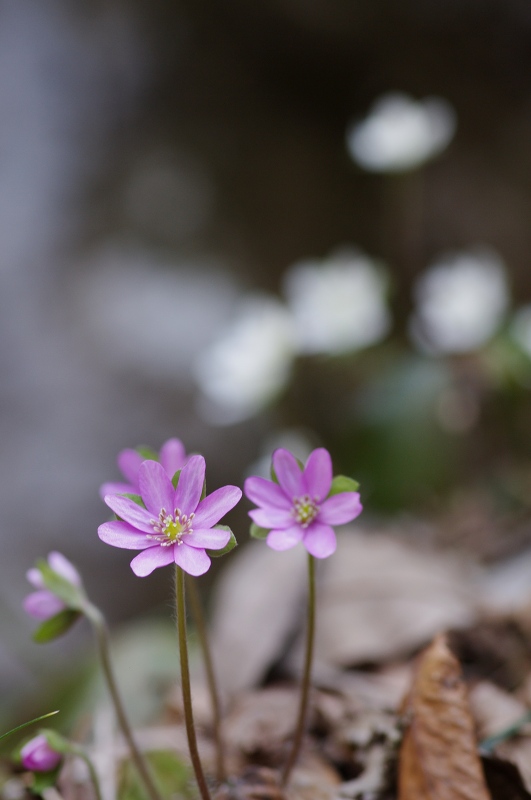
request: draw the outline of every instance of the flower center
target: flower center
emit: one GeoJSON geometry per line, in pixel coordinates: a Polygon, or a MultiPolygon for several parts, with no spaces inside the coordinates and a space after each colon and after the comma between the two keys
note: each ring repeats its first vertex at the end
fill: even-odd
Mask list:
{"type": "Polygon", "coordinates": [[[304,528],[308,527],[316,517],[319,511],[318,498],[316,497],[312,498],[308,495],[304,495],[303,497],[295,498],[294,497],[293,504],[292,514],[297,522],[304,528]]]}
{"type": "Polygon", "coordinates": [[[195,516],[193,512],[188,516],[182,513],[180,509],[176,508],[172,514],[167,513],[165,508],[162,508],[157,519],[151,519],[150,522],[154,530],[154,534],[146,534],[147,538],[159,542],[160,546],[165,547],[173,545],[183,545],[182,536],[193,532],[192,523],[195,516]]]}

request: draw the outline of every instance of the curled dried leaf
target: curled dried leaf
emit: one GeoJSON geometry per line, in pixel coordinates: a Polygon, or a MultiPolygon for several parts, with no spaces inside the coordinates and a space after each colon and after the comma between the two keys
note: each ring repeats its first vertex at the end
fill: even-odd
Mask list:
{"type": "Polygon", "coordinates": [[[490,800],[478,752],[473,720],[470,712],[466,690],[459,663],[448,647],[444,636],[438,635],[421,657],[410,693],[404,704],[407,727],[401,748],[399,766],[399,800],[490,800]]]}

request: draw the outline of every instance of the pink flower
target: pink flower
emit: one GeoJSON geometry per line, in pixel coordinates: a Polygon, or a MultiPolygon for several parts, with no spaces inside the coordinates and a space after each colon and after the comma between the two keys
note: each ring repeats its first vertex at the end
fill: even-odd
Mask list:
{"type": "MultiPolygon", "coordinates": [[[[46,589],[42,574],[38,568],[31,568],[26,574],[27,580],[38,590],[28,595],[23,602],[23,607],[28,614],[40,620],[47,620],[67,608],[66,604],[50,590],[46,589]]],[[[73,565],[61,553],[53,551],[48,555],[48,564],[57,574],[77,587],[81,587],[82,582],[79,574],[73,565]]]]}
{"type": "MultiPolygon", "coordinates": [[[[117,458],[118,467],[128,482],[108,482],[103,484],[100,489],[100,495],[102,499],[109,494],[139,494],[139,488],[138,478],[140,466],[146,458],[137,449],[124,449],[119,454],[117,458]]],[[[162,446],[159,453],[159,460],[171,480],[176,472],[184,466],[187,460],[187,455],[183,444],[178,438],[173,438],[166,441],[162,446]]]]}
{"type": "Polygon", "coordinates": [[[349,491],[329,495],[332,485],[332,464],[330,455],[326,449],[318,448],[311,453],[303,470],[292,454],[284,449],[277,449],[273,455],[273,466],[278,483],[259,477],[249,477],[245,483],[245,495],[260,507],[249,512],[250,517],[260,527],[269,530],[266,542],[272,549],[280,551],[290,549],[301,541],[309,553],[317,558],[326,558],[336,550],[336,537],[332,526],[347,523],[356,518],[362,511],[359,492],[349,491]]]}
{"type": "Polygon", "coordinates": [[[39,772],[47,772],[56,768],[61,761],[62,755],[51,748],[44,734],[39,734],[27,742],[22,748],[20,754],[23,767],[28,770],[39,772]]]}
{"type": "Polygon", "coordinates": [[[131,561],[131,568],[136,575],[141,577],[149,575],[154,569],[174,562],[190,575],[202,575],[209,569],[211,561],[205,550],[221,550],[228,544],[231,537],[230,530],[212,527],[241,500],[242,492],[237,486],[227,486],[220,488],[201,500],[205,474],[205,459],[199,455],[193,455],[183,467],[176,490],[163,466],[158,461],[146,460],[140,465],[138,473],[139,493],[144,504],[144,508],[128,498],[118,495],[107,495],[104,500],[120,519],[104,523],[97,531],[101,540],[115,547],[143,551],[131,561]]]}

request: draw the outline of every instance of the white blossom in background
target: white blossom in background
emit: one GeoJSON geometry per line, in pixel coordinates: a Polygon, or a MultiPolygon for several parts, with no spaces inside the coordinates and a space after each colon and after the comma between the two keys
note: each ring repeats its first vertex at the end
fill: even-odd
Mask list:
{"type": "Polygon", "coordinates": [[[208,421],[219,424],[231,424],[249,418],[264,408],[282,389],[288,381],[294,356],[293,324],[289,311],[276,299],[263,296],[253,296],[244,301],[235,317],[212,344],[203,351],[196,364],[195,374],[204,397],[200,409],[208,421]]]}
{"type": "Polygon", "coordinates": [[[526,305],[517,310],[511,323],[510,329],[510,333],[512,337],[529,358],[531,358],[531,305],[526,305]]]}
{"type": "Polygon", "coordinates": [[[410,329],[413,340],[422,350],[434,353],[460,353],[472,351],[481,347],[496,333],[502,322],[509,305],[509,294],[504,264],[498,256],[490,251],[476,251],[444,256],[430,267],[418,280],[415,287],[416,310],[411,322],[410,329]]]}
{"type": "Polygon", "coordinates": [[[347,131],[347,148],[353,160],[360,166],[369,171],[380,172],[400,172],[415,169],[443,151],[452,139],[456,128],[456,115],[454,109],[446,100],[436,97],[429,97],[422,101],[416,101],[402,93],[389,93],[377,100],[368,116],[363,121],[353,124],[347,131]]]}
{"type": "Polygon", "coordinates": [[[389,331],[391,319],[385,297],[386,289],[386,279],[383,271],[376,262],[356,251],[342,251],[323,261],[308,261],[297,263],[286,272],[284,289],[294,319],[296,343],[299,352],[309,354],[316,353],[338,354],[364,348],[381,340],[389,331]]]}

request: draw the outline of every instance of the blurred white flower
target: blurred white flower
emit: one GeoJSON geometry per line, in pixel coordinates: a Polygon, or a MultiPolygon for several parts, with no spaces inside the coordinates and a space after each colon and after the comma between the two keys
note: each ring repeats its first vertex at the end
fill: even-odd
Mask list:
{"type": "Polygon", "coordinates": [[[328,260],[300,262],[291,267],[285,277],[285,291],[294,320],[296,341],[299,352],[337,354],[366,347],[382,339],[390,329],[390,316],[385,299],[386,280],[382,271],[371,259],[355,251],[343,251],[331,256],[328,260]]]}
{"type": "Polygon", "coordinates": [[[294,355],[292,319],[287,309],[275,299],[263,296],[253,296],[243,303],[235,318],[216,341],[202,353],[196,364],[196,377],[207,403],[203,402],[201,410],[211,423],[230,424],[246,419],[258,412],[281,391],[288,379],[294,355]]]}
{"type": "Polygon", "coordinates": [[[531,358],[531,305],[526,305],[517,310],[511,323],[510,330],[512,337],[525,353],[531,358]]]}
{"type": "Polygon", "coordinates": [[[436,97],[430,97],[418,102],[401,93],[389,93],[377,100],[367,118],[360,122],[353,124],[347,131],[347,146],[352,159],[366,170],[377,172],[402,172],[418,167],[444,150],[453,137],[456,126],[456,117],[454,109],[446,100],[436,97]]]}
{"type": "Polygon", "coordinates": [[[501,323],[509,305],[509,295],[504,265],[497,255],[489,251],[480,251],[444,256],[420,277],[415,286],[417,308],[410,325],[412,338],[421,349],[434,353],[456,353],[472,351],[482,346],[495,334],[501,323]]]}

